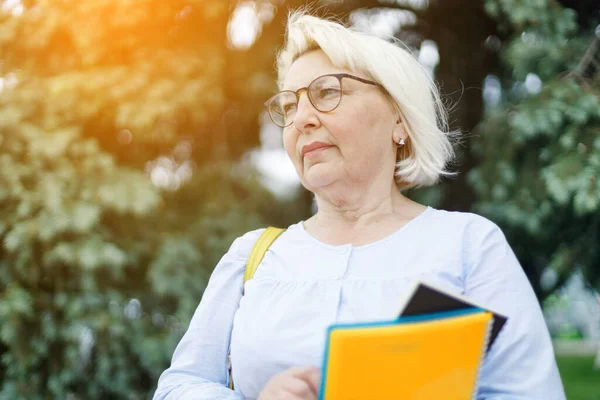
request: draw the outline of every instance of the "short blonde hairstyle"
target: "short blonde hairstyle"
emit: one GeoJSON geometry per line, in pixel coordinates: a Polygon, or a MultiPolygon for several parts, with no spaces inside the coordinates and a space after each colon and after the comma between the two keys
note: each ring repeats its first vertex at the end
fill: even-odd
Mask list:
{"type": "Polygon", "coordinates": [[[396,183],[400,189],[433,185],[443,176],[456,174],[446,170],[446,166],[455,157],[451,141],[452,133],[448,131],[447,114],[440,97],[437,86],[414,56],[407,49],[373,35],[359,32],[333,21],[309,15],[304,11],[292,11],[288,19],[285,43],[277,58],[278,85],[281,90],[285,77],[293,62],[307,52],[318,49],[322,50],[336,67],[362,73],[381,84],[387,91],[395,108],[403,122],[409,138],[404,146],[399,148],[395,170],[396,183]]]}

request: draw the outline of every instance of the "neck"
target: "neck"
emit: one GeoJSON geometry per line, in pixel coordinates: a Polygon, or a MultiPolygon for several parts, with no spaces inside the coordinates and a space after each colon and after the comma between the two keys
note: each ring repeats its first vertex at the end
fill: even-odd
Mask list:
{"type": "Polygon", "coordinates": [[[318,210],[316,214],[305,223],[306,230],[318,239],[334,245],[349,243],[358,245],[374,241],[393,232],[424,211],[426,207],[412,201],[401,194],[394,182],[384,190],[376,190],[372,187],[361,190],[339,190],[335,195],[321,192],[316,194],[318,210]]]}

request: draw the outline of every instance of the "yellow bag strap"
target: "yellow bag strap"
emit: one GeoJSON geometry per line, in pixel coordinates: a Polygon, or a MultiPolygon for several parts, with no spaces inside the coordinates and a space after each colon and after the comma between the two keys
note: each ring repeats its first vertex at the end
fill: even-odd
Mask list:
{"type": "MultiPolygon", "coordinates": [[[[272,244],[286,229],[271,227],[267,227],[265,231],[260,236],[254,245],[249,256],[245,270],[243,282],[245,283],[253,277],[259,265],[267,251],[272,244]]],[[[229,377],[228,387],[233,390],[234,386],[231,371],[231,364],[230,355],[228,355],[227,361],[227,365],[229,377]]]]}
{"type": "Polygon", "coordinates": [[[259,265],[267,251],[272,244],[286,229],[271,227],[267,227],[255,243],[252,249],[248,259],[244,274],[244,278],[243,282],[245,283],[253,277],[259,265]]]}

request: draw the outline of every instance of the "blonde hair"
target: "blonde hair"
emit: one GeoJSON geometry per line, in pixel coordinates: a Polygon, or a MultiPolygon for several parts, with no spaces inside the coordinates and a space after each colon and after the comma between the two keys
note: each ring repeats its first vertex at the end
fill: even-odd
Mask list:
{"type": "Polygon", "coordinates": [[[446,170],[446,166],[454,157],[454,150],[451,141],[452,133],[448,131],[447,114],[441,100],[437,86],[414,56],[406,49],[373,35],[360,32],[345,27],[339,23],[309,15],[304,11],[294,11],[289,14],[284,48],[279,53],[277,59],[278,85],[281,90],[286,75],[293,62],[302,55],[313,50],[321,49],[336,67],[362,73],[384,86],[401,118],[409,138],[404,146],[399,148],[394,176],[400,189],[413,187],[434,185],[440,177],[455,174],[446,170]]]}

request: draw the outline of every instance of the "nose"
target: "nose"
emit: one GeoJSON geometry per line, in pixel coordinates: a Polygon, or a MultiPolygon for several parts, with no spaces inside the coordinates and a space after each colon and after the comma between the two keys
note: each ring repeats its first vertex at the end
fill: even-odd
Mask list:
{"type": "Polygon", "coordinates": [[[306,134],[309,130],[317,128],[320,124],[320,122],[317,114],[318,112],[309,100],[307,92],[303,91],[297,96],[299,97],[298,102],[296,113],[294,117],[293,124],[299,131],[306,134]]]}

